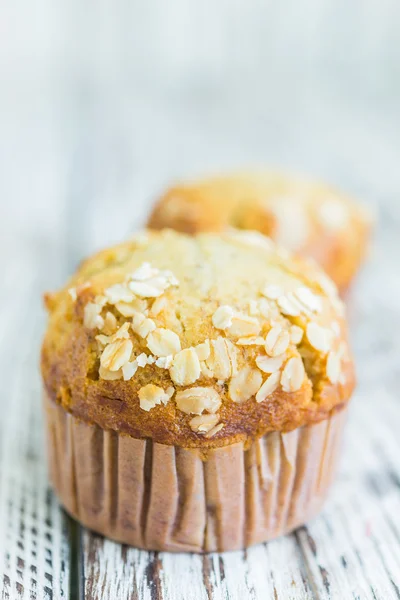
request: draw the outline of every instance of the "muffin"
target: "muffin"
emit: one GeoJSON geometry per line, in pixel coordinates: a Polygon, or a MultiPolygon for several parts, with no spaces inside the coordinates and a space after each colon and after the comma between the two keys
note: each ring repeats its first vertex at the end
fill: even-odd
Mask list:
{"type": "Polygon", "coordinates": [[[366,251],[371,223],[371,218],[366,211],[347,196],[318,182],[308,181],[282,174],[265,172],[259,173],[239,174],[178,185],[166,192],[155,207],[148,224],[150,228],[158,229],[167,227],[188,233],[207,231],[221,232],[230,227],[260,231],[292,251],[304,256],[314,258],[335,282],[341,293],[345,292],[360,266],[366,251]]]}
{"type": "Polygon", "coordinates": [[[43,345],[41,362],[47,422],[50,474],[55,491],[68,512],[86,526],[113,539],[144,549],[201,552],[239,549],[287,533],[318,513],[333,477],[347,407],[354,385],[353,363],[349,351],[343,305],[332,282],[315,265],[293,257],[258,232],[203,233],[193,236],[167,230],[141,233],[129,241],[99,253],[85,261],[63,290],[45,296],[50,319],[43,345]]]}

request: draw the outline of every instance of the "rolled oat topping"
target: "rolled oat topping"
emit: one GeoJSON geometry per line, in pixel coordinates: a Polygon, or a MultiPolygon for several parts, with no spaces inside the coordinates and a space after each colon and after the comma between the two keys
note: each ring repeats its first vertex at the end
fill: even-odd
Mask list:
{"type": "Polygon", "coordinates": [[[174,393],[174,389],[169,387],[166,391],[162,388],[152,384],[148,384],[140,389],[138,393],[140,402],[140,406],[144,411],[149,411],[157,405],[160,404],[167,404],[170,399],[174,393]]]}
{"type": "Polygon", "coordinates": [[[157,269],[152,267],[149,262],[145,262],[131,274],[130,279],[134,281],[145,281],[153,278],[159,275],[160,271],[157,269]]]}
{"type": "Polygon", "coordinates": [[[116,371],[112,371],[100,366],[99,370],[99,374],[100,378],[109,381],[117,380],[121,379],[122,374],[120,370],[116,371]]]}
{"type": "Polygon", "coordinates": [[[181,349],[181,344],[179,336],[171,330],[163,328],[157,328],[147,336],[147,346],[154,355],[158,357],[164,357],[178,353],[181,349]]]}
{"type": "Polygon", "coordinates": [[[219,414],[206,414],[204,415],[200,415],[192,418],[189,423],[190,426],[193,431],[202,434],[206,434],[211,430],[218,424],[219,418],[219,414]]]}
{"type": "Polygon", "coordinates": [[[139,367],[144,368],[148,363],[148,357],[145,353],[141,353],[137,358],[136,360],[139,367]]]}
{"type": "Polygon", "coordinates": [[[225,424],[221,423],[217,425],[208,432],[205,435],[206,438],[210,438],[223,429],[224,425],[225,424]]]}
{"type": "Polygon", "coordinates": [[[129,361],[133,348],[132,340],[123,339],[119,339],[105,347],[100,359],[101,366],[111,371],[118,371],[125,364],[129,361]]]}
{"type": "Polygon", "coordinates": [[[68,292],[73,302],[76,302],[77,298],[77,291],[75,287],[68,289],[68,292]]]}
{"type": "Polygon", "coordinates": [[[221,380],[226,380],[236,374],[237,370],[237,361],[238,351],[235,345],[228,339],[219,336],[217,339],[211,341],[211,349],[209,358],[206,361],[206,367],[212,371],[215,378],[221,380]]]}
{"type": "Polygon", "coordinates": [[[263,288],[262,293],[265,297],[271,300],[276,300],[282,296],[284,292],[282,288],[278,285],[270,284],[268,284],[263,288]]]}
{"type": "Polygon", "coordinates": [[[102,350],[104,347],[105,346],[111,342],[111,337],[103,334],[100,334],[94,337],[99,344],[99,348],[102,350]]]}
{"type": "Polygon", "coordinates": [[[116,303],[115,307],[121,315],[127,318],[132,317],[140,312],[144,317],[147,312],[147,304],[146,300],[136,298],[129,303],[121,302],[116,303]]]}
{"type": "Polygon", "coordinates": [[[263,402],[271,395],[276,391],[279,386],[280,380],[280,372],[277,372],[270,375],[265,381],[257,393],[256,398],[257,403],[263,402]]]}
{"type": "Polygon", "coordinates": [[[109,311],[108,310],[104,319],[104,325],[102,329],[105,334],[108,335],[112,335],[116,330],[118,325],[117,324],[117,320],[114,314],[109,311]]]}
{"type": "Polygon", "coordinates": [[[168,303],[167,298],[164,296],[160,296],[154,301],[152,306],[150,310],[150,314],[152,317],[156,317],[167,307],[168,303]]]}
{"type": "Polygon", "coordinates": [[[279,297],[278,301],[278,305],[283,315],[297,317],[301,315],[302,311],[302,307],[292,293],[290,293],[285,296],[279,297]]]}
{"type": "Polygon", "coordinates": [[[303,362],[301,358],[297,357],[294,357],[289,359],[284,368],[281,378],[281,383],[283,391],[288,392],[295,392],[299,390],[302,386],[305,376],[305,370],[303,362]]]}
{"type": "Polygon", "coordinates": [[[146,317],[140,313],[134,313],[132,320],[132,330],[142,338],[147,338],[150,333],[156,329],[156,323],[151,319],[146,317]]]}
{"type": "Polygon", "coordinates": [[[285,359],[285,355],[281,355],[274,358],[267,356],[257,356],[256,361],[257,367],[263,372],[271,374],[276,372],[280,370],[282,366],[285,359]]]}
{"type": "Polygon", "coordinates": [[[294,325],[292,326],[291,326],[289,330],[290,338],[291,342],[296,345],[300,344],[304,336],[304,332],[302,328],[298,326],[294,325]]]}
{"type": "Polygon", "coordinates": [[[321,298],[319,297],[313,292],[308,288],[303,286],[298,288],[295,293],[297,300],[307,309],[315,313],[320,313],[322,309],[322,305],[321,298]]]}
{"type": "Polygon", "coordinates": [[[249,366],[246,366],[239,371],[237,375],[230,380],[229,389],[230,398],[237,403],[245,402],[256,394],[262,383],[262,375],[257,369],[253,369],[249,366]]]}
{"type": "Polygon", "coordinates": [[[269,301],[265,298],[261,298],[258,302],[258,308],[261,315],[264,319],[269,320],[279,314],[279,312],[274,304],[274,302],[270,301],[269,301]]]}
{"type": "Polygon", "coordinates": [[[210,342],[209,340],[205,340],[205,341],[199,344],[194,348],[200,361],[204,361],[208,359],[210,355],[211,350],[210,349],[210,342]]]}
{"type": "Polygon", "coordinates": [[[342,359],[339,353],[332,351],[328,354],[326,368],[326,373],[328,378],[332,384],[336,384],[339,382],[341,374],[342,359]]]}
{"type": "Polygon", "coordinates": [[[128,285],[129,289],[137,296],[141,298],[156,298],[162,295],[169,287],[179,285],[178,281],[171,271],[165,270],[164,271],[154,268],[153,269],[149,263],[145,263],[131,275],[128,285]]]}
{"type": "Polygon", "coordinates": [[[183,350],[175,355],[170,371],[170,375],[173,382],[178,385],[183,386],[193,384],[200,376],[201,371],[199,358],[194,348],[189,348],[184,350],[183,350]]]}
{"type": "Polygon", "coordinates": [[[309,322],[307,326],[307,338],[311,346],[315,349],[324,353],[326,353],[330,350],[333,339],[333,332],[330,330],[321,326],[314,322],[309,322]]]}
{"type": "Polygon", "coordinates": [[[201,415],[205,410],[209,413],[216,413],[219,409],[221,405],[221,399],[217,391],[210,387],[193,387],[176,393],[176,400],[177,408],[187,414],[201,415]]]}
{"type": "Polygon", "coordinates": [[[203,376],[207,378],[212,379],[214,378],[214,374],[212,370],[208,368],[206,362],[202,361],[200,364],[201,372],[203,376]]]}
{"type": "Polygon", "coordinates": [[[235,338],[240,338],[250,336],[257,336],[261,330],[261,326],[259,321],[257,318],[246,315],[242,313],[236,312],[233,317],[231,324],[228,329],[230,335],[235,338]]]}
{"type": "Polygon", "coordinates": [[[86,304],[84,311],[84,326],[91,330],[96,328],[101,329],[104,325],[104,320],[101,316],[102,306],[92,302],[86,304]]]}
{"type": "Polygon", "coordinates": [[[135,298],[134,294],[123,284],[116,284],[106,289],[104,293],[107,299],[107,302],[114,305],[120,302],[124,303],[128,303],[132,302],[135,298]]]}
{"type": "Polygon", "coordinates": [[[124,364],[123,368],[122,366],[122,371],[123,379],[126,381],[130,380],[135,375],[137,371],[139,366],[137,360],[133,360],[135,361],[130,361],[124,364]]]}
{"type": "Polygon", "coordinates": [[[265,343],[265,339],[259,336],[250,336],[248,337],[240,338],[236,341],[236,345],[249,346],[255,346],[264,345],[265,343]]]}
{"type": "Polygon", "coordinates": [[[129,334],[129,330],[130,326],[128,322],[126,322],[110,337],[110,341],[113,342],[118,339],[129,339],[130,335],[129,334]]]}
{"type": "Polygon", "coordinates": [[[168,355],[168,356],[158,358],[155,363],[157,367],[164,369],[169,369],[171,366],[173,361],[173,357],[172,355],[168,355]]]}
{"type": "Polygon", "coordinates": [[[258,302],[255,300],[250,300],[249,303],[249,312],[250,316],[259,316],[260,313],[259,306],[258,302]]]}
{"type": "Polygon", "coordinates": [[[214,327],[218,329],[224,330],[229,328],[232,324],[232,319],[234,315],[234,310],[229,306],[220,306],[213,315],[212,320],[214,327]]]}
{"type": "Polygon", "coordinates": [[[153,278],[152,280],[146,281],[130,281],[129,286],[130,290],[137,296],[143,298],[155,298],[161,296],[168,287],[168,283],[165,279],[161,278],[153,278]]]}
{"type": "Polygon", "coordinates": [[[266,338],[265,344],[265,348],[268,355],[272,357],[276,357],[282,355],[288,349],[290,342],[290,336],[288,331],[283,329],[280,325],[275,325],[277,326],[272,327],[268,334],[266,338]]]}

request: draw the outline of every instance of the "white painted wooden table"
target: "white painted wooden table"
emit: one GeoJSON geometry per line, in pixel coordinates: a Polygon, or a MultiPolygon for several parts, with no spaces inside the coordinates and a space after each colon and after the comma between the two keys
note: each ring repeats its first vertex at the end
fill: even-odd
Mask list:
{"type": "Polygon", "coordinates": [[[400,168],[400,86],[397,78],[378,81],[370,77],[369,63],[339,75],[334,71],[296,69],[296,64],[244,88],[232,76],[220,85],[219,74],[209,80],[154,82],[147,77],[122,77],[110,68],[103,73],[81,59],[79,51],[65,62],[62,74],[56,70],[30,78],[0,69],[2,88],[0,103],[0,591],[1,599],[174,600],[392,600],[400,598],[400,168]],[[349,309],[359,374],[359,386],[352,405],[340,473],[324,512],[315,520],[288,537],[238,553],[205,556],[147,553],[106,541],[74,524],[61,510],[48,485],[43,442],[38,356],[45,320],[40,298],[43,291],[58,286],[87,252],[120,239],[144,219],[151,197],[173,177],[244,164],[270,162],[322,175],[379,208],[379,218],[373,256],[353,291],[349,309]]]}

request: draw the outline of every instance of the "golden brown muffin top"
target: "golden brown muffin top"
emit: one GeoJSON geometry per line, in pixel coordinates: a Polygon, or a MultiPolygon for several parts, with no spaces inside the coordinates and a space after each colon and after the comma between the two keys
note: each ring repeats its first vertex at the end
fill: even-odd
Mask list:
{"type": "Polygon", "coordinates": [[[371,217],[366,210],[349,197],[325,184],[279,173],[266,172],[235,174],[175,185],[164,194],[154,209],[149,221],[149,228],[159,229],[167,227],[188,233],[204,231],[222,231],[229,227],[243,229],[258,230],[296,253],[314,258],[333,279],[340,289],[347,287],[365,255],[371,222],[371,217]]]}
{"type": "Polygon", "coordinates": [[[87,421],[141,438],[150,437],[161,443],[205,447],[250,440],[272,430],[284,431],[325,418],[330,412],[348,401],[354,384],[353,364],[349,355],[343,305],[332,282],[313,264],[293,257],[259,233],[234,231],[193,236],[166,230],[161,232],[142,232],[127,242],[101,252],[85,261],[65,288],[45,298],[50,316],[42,354],[42,371],[47,394],[67,410],[87,421]]]}

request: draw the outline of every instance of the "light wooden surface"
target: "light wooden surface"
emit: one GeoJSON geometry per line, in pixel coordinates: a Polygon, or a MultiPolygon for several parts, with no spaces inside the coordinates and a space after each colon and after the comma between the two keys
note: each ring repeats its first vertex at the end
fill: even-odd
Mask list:
{"type": "MultiPolygon", "coordinates": [[[[246,21],[243,7],[235,13],[227,38],[220,39],[216,25],[214,45],[199,51],[196,44],[200,37],[188,12],[185,23],[193,23],[181,45],[172,47],[162,25],[164,17],[172,24],[178,4],[170,15],[161,12],[152,33],[165,32],[161,44],[132,61],[136,43],[145,47],[144,35],[130,39],[130,24],[136,15],[120,0],[119,11],[111,14],[104,1],[98,12],[71,1],[76,13],[42,0],[37,18],[28,12],[24,29],[16,38],[8,28],[0,40],[2,93],[0,99],[0,382],[0,595],[1,599],[208,600],[392,600],[400,598],[400,396],[398,387],[400,346],[400,112],[400,86],[396,60],[400,55],[395,18],[399,4],[384,0],[395,12],[384,21],[376,3],[316,3],[307,29],[295,30],[300,11],[278,18],[271,3],[265,16],[275,16],[276,30],[270,25],[270,44],[257,59],[266,63],[265,78],[259,77],[261,63],[253,64],[254,72],[244,83],[243,77],[256,51],[251,42],[262,6],[246,21]],[[239,553],[205,556],[147,553],[115,544],[81,529],[62,513],[48,485],[43,443],[38,355],[45,320],[40,294],[60,284],[85,254],[121,238],[143,221],[151,199],[163,185],[176,177],[254,163],[271,163],[321,175],[360,197],[378,210],[378,223],[372,258],[352,293],[349,309],[359,377],[337,482],[322,515],[292,535],[239,553]],[[330,18],[333,4],[346,8],[347,30],[337,37],[330,18]],[[227,54],[241,34],[244,38],[244,54],[237,53],[234,64],[227,65],[227,54]],[[286,36],[292,32],[291,50],[276,69],[270,56],[284,53],[286,36]],[[353,44],[348,64],[341,66],[341,59],[353,44]],[[52,25],[41,29],[46,14],[52,25]],[[125,23],[123,7],[131,16],[125,23]],[[85,30],[93,18],[96,26],[85,30]],[[344,45],[336,52],[337,39],[344,45]]],[[[150,8],[141,17],[141,24],[153,22],[150,8]]]]}

